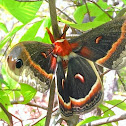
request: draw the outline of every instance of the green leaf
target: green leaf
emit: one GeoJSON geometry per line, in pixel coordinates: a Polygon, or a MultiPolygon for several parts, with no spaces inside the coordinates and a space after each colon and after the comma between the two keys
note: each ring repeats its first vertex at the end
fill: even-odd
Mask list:
{"type": "Polygon", "coordinates": [[[120,100],[112,100],[110,101],[104,101],[107,103],[115,106],[121,109],[126,111],[126,103],[124,101],[120,100]]]}
{"type": "Polygon", "coordinates": [[[96,17],[102,14],[105,13],[103,10],[107,9],[108,10],[108,12],[106,11],[107,14],[109,11],[108,8],[110,8],[111,7],[111,5],[107,5],[107,3],[106,2],[103,2],[103,0],[100,0],[97,2],[97,5],[95,5],[94,3],[90,4],[90,6],[89,6],[89,11],[91,16],[95,16],[96,17]],[[97,6],[97,5],[99,5],[97,6]],[[99,7],[98,7],[99,6],[99,7]]]}
{"type": "Polygon", "coordinates": [[[46,118],[43,118],[43,119],[39,121],[39,122],[34,125],[35,126],[45,126],[45,124],[46,118]]]}
{"type": "Polygon", "coordinates": [[[38,36],[33,39],[36,41],[42,42],[42,38],[38,36]]]}
{"type": "Polygon", "coordinates": [[[13,0],[2,0],[2,6],[8,10],[12,15],[20,21],[25,24],[27,23],[33,19],[34,19],[36,14],[42,3],[42,1],[32,2],[20,2],[13,0]]]}
{"type": "Polygon", "coordinates": [[[111,110],[109,110],[109,108],[102,104],[101,104],[98,106],[104,113],[103,117],[109,117],[115,115],[115,113],[111,110]]]}
{"type": "Polygon", "coordinates": [[[7,72],[5,68],[5,65],[3,63],[2,67],[1,72],[3,76],[4,80],[6,80],[6,84],[8,85],[6,85],[9,89],[13,89],[17,88],[17,82],[10,77],[7,72]]]}
{"type": "Polygon", "coordinates": [[[58,21],[60,21],[66,24],[73,24],[75,23],[71,22],[59,17],[57,17],[58,21]]]}
{"type": "Polygon", "coordinates": [[[21,26],[17,26],[10,32],[9,33],[0,43],[0,51],[4,45],[5,45],[7,41],[9,41],[14,34],[16,34],[16,32],[20,30],[24,25],[19,25],[21,26]]]}
{"type": "Polygon", "coordinates": [[[6,85],[8,85],[8,83],[1,78],[0,77],[0,81],[1,85],[2,83],[6,85]]]}
{"type": "Polygon", "coordinates": [[[97,27],[107,22],[101,21],[96,21],[85,23],[79,24],[75,24],[73,23],[58,17],[58,20],[64,23],[69,25],[74,28],[85,31],[89,30],[89,29],[97,27]]]}
{"type": "Polygon", "coordinates": [[[14,100],[15,99],[16,101],[20,101],[18,100],[20,99],[22,95],[21,96],[20,88],[19,91],[15,91],[11,92],[14,93],[12,95],[14,100]]]}
{"type": "Polygon", "coordinates": [[[1,29],[6,33],[8,33],[8,31],[5,25],[6,24],[4,24],[0,22],[0,29],[1,29]]]}
{"type": "MultiPolygon", "coordinates": [[[[5,108],[6,110],[8,107],[9,104],[10,106],[10,101],[8,96],[7,93],[1,90],[0,91],[0,102],[5,108]]],[[[5,113],[1,108],[0,106],[0,119],[5,120],[9,125],[10,122],[7,115],[5,113]]]]}
{"type": "Polygon", "coordinates": [[[2,103],[6,109],[8,104],[9,105],[10,105],[10,101],[8,96],[7,93],[1,90],[0,91],[0,103],[2,103]]]}
{"type": "Polygon", "coordinates": [[[16,0],[14,1],[25,2],[30,2],[41,1],[39,0],[16,0]]]}
{"type": "Polygon", "coordinates": [[[122,0],[124,4],[126,4],[126,0],[122,0]]]}
{"type": "Polygon", "coordinates": [[[0,0],[0,7],[1,7],[3,0],[0,0]]]}
{"type": "Polygon", "coordinates": [[[50,28],[51,24],[51,19],[47,17],[46,17],[42,24],[41,28],[43,29],[40,31],[41,35],[40,35],[42,39],[43,40],[39,42],[49,43],[48,44],[50,43],[51,44],[50,38],[47,32],[46,27],[50,28]]]}
{"type": "Polygon", "coordinates": [[[1,78],[0,79],[0,89],[2,89],[2,84],[3,84],[7,85],[3,88],[7,88],[5,87],[10,88],[10,85],[5,81],[1,78]]]}
{"type": "Polygon", "coordinates": [[[43,31],[42,34],[43,32],[42,42],[47,43],[52,43],[48,34],[47,30],[44,30],[46,27],[49,28],[50,28],[51,24],[51,19],[50,18],[46,18],[43,23],[43,31]]]}
{"type": "Polygon", "coordinates": [[[0,106],[0,119],[4,120],[5,121],[9,124],[10,124],[9,118],[8,117],[5,112],[1,109],[1,108],[0,106]]]}
{"type": "Polygon", "coordinates": [[[6,88],[5,86],[3,90],[8,94],[10,99],[15,99],[16,100],[17,99],[18,100],[21,95],[20,90],[19,84],[17,88],[17,83],[17,82],[10,77],[7,73],[5,69],[5,67],[6,66],[2,65],[2,70],[1,70],[4,80],[2,81],[0,81],[6,85],[6,88]],[[14,89],[15,89],[15,91],[11,91],[14,89]],[[6,81],[7,82],[4,81],[5,79],[6,81]],[[17,92],[16,90],[17,89],[17,92]]]}
{"type": "Polygon", "coordinates": [[[80,30],[86,31],[92,28],[98,27],[100,25],[104,24],[106,22],[100,21],[93,21],[95,22],[91,22],[80,24],[68,24],[72,27],[80,30]]]}
{"type": "Polygon", "coordinates": [[[49,36],[47,32],[46,31],[43,39],[42,37],[42,42],[50,44],[52,44],[52,43],[49,36]]]}
{"type": "Polygon", "coordinates": [[[74,18],[76,21],[76,22],[80,24],[80,22],[81,24],[84,18],[84,16],[86,13],[87,12],[86,7],[84,4],[83,6],[79,7],[78,7],[74,13],[74,18]]]}
{"type": "Polygon", "coordinates": [[[32,100],[32,99],[35,95],[37,91],[35,91],[37,90],[30,86],[31,85],[21,83],[20,86],[21,84],[21,94],[23,95],[24,99],[24,101],[20,103],[22,104],[26,104],[32,100]]]}
{"type": "Polygon", "coordinates": [[[106,1],[105,3],[103,0],[98,0],[97,4],[103,9],[107,9],[108,8],[112,6],[110,5],[108,5],[106,1]]]}
{"type": "Polygon", "coordinates": [[[27,31],[22,37],[20,40],[21,41],[26,41],[35,40],[40,42],[51,43],[49,36],[47,32],[46,27],[50,28],[49,27],[51,26],[51,22],[50,18],[47,17],[45,18],[41,21],[37,22],[30,27],[27,31]],[[39,37],[38,35],[39,32],[39,37]]]}
{"type": "Polygon", "coordinates": [[[20,40],[21,41],[29,41],[34,40],[35,37],[37,32],[41,25],[43,21],[44,20],[37,22],[30,27],[27,31],[22,37],[20,40]]]}
{"type": "MultiPolygon", "coordinates": [[[[103,9],[104,10],[112,6],[108,5],[106,4],[108,3],[101,1],[103,0],[99,0],[97,3],[97,5],[98,5],[102,8],[100,8],[93,3],[87,3],[88,8],[89,10],[90,16],[96,18],[94,17],[99,17],[99,15],[105,14],[105,16],[107,16],[109,18],[107,14],[106,15],[104,11],[101,10],[103,9]]],[[[83,6],[78,7],[74,13],[74,17],[77,23],[79,24],[83,22],[85,14],[87,14],[87,10],[86,5],[81,5],[83,6]]]]}
{"type": "Polygon", "coordinates": [[[87,118],[84,120],[78,123],[76,126],[81,126],[87,123],[91,122],[95,120],[101,119],[103,117],[97,116],[94,116],[87,118]]]}
{"type": "MultiPolygon", "coordinates": [[[[100,21],[107,22],[111,20],[110,16],[109,18],[107,14],[103,13],[102,13],[93,20],[95,21],[100,21]]],[[[112,12],[107,13],[111,16],[112,14],[112,12]]]]}

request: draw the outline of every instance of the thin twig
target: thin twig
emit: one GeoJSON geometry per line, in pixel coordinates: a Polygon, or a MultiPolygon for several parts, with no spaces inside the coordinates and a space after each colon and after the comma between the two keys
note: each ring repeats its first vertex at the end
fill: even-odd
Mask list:
{"type": "Polygon", "coordinates": [[[62,11],[65,11],[67,8],[74,7],[82,6],[84,4],[72,4],[74,5],[70,5],[64,8],[62,11]]]}
{"type": "Polygon", "coordinates": [[[95,2],[91,0],[88,0],[88,1],[93,3],[106,14],[109,18],[113,19],[114,18],[105,11],[95,2]]]}
{"type": "Polygon", "coordinates": [[[53,110],[53,104],[55,91],[55,82],[54,79],[51,85],[50,91],[49,100],[48,106],[47,115],[46,119],[45,126],[49,126],[52,112],[53,110]]]}
{"type": "MultiPolygon", "coordinates": [[[[57,7],[55,8],[67,17],[69,21],[73,21],[76,25],[76,22],[71,18],[64,12],[63,12],[66,8],[62,10],[61,10],[57,7]]],[[[48,1],[46,0],[45,1],[48,3],[48,1]]],[[[74,6],[75,6],[75,5],[74,4],[74,6]]]]}
{"type": "MultiPolygon", "coordinates": [[[[40,108],[46,110],[49,108],[45,107],[44,107],[40,105],[34,103],[28,102],[30,103],[24,104],[27,105],[40,108]]],[[[11,104],[19,104],[23,101],[11,101],[11,104]]]]}
{"type": "MultiPolygon", "coordinates": [[[[49,7],[51,20],[53,33],[55,39],[60,38],[60,35],[57,22],[57,16],[56,11],[55,0],[49,0],[49,7]]],[[[49,126],[52,112],[53,106],[54,97],[55,91],[55,82],[53,79],[50,89],[49,101],[48,105],[47,118],[46,119],[45,126],[49,126]]]]}
{"type": "Polygon", "coordinates": [[[85,4],[87,10],[89,21],[92,22],[89,10],[87,5],[86,0],[83,0],[85,4]]]}
{"type": "Polygon", "coordinates": [[[107,73],[112,70],[110,70],[110,69],[106,71],[99,76],[102,77],[107,73]]]}
{"type": "Polygon", "coordinates": [[[20,121],[21,125],[22,126],[23,126],[23,122],[22,124],[23,121],[11,113],[9,112],[11,115],[12,116],[20,121]]]}
{"type": "MultiPolygon", "coordinates": [[[[75,20],[70,17],[64,12],[63,12],[65,9],[62,10],[57,7],[56,8],[56,9],[66,16],[70,22],[71,21],[74,22],[76,24],[75,20]]],[[[47,0],[44,1],[49,2],[47,0]]]]}
{"type": "Polygon", "coordinates": [[[5,107],[0,103],[0,106],[4,112],[5,112],[8,117],[10,122],[10,126],[13,126],[12,116],[17,119],[21,122],[21,126],[23,126],[22,120],[17,117],[11,113],[7,111],[5,107]]]}
{"type": "Polygon", "coordinates": [[[76,25],[76,21],[71,18],[64,12],[58,8],[56,6],[56,9],[66,16],[70,22],[71,21],[74,22],[76,25]]]}
{"type": "MultiPolygon", "coordinates": [[[[41,114],[39,108],[37,106],[37,109],[40,116],[41,114]]],[[[33,100],[36,104],[36,100],[34,99],[33,100]]]]}
{"type": "Polygon", "coordinates": [[[120,114],[116,115],[114,115],[114,116],[101,119],[93,121],[89,123],[84,124],[83,126],[98,126],[103,124],[112,123],[110,122],[115,122],[126,119],[126,113],[122,114],[118,115],[120,114]]]}
{"type": "Polygon", "coordinates": [[[126,99],[124,99],[124,100],[118,103],[105,111],[104,112],[104,113],[101,113],[101,115],[105,113],[113,108],[124,102],[126,99]]]}
{"type": "Polygon", "coordinates": [[[4,111],[8,118],[10,122],[10,126],[13,126],[12,116],[0,102],[0,108],[4,111]]]}
{"type": "Polygon", "coordinates": [[[119,73],[117,71],[117,74],[122,84],[125,91],[126,91],[126,87],[119,73]]]}
{"type": "Polygon", "coordinates": [[[5,91],[21,91],[21,89],[2,89],[4,88],[0,89],[0,90],[5,91]]]}
{"type": "MultiPolygon", "coordinates": [[[[29,125],[29,126],[33,126],[46,117],[47,117],[47,114],[43,115],[41,117],[37,118],[37,120],[29,125]]],[[[54,108],[53,112],[54,112],[59,108],[55,107],[57,108],[54,108]]]]}

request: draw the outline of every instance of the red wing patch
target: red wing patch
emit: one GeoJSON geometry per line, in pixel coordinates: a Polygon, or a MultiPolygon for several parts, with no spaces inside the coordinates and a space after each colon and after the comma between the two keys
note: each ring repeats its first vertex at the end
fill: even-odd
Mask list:
{"type": "Polygon", "coordinates": [[[97,45],[99,42],[102,38],[102,36],[98,36],[100,37],[97,37],[95,41],[97,45]]]}
{"type": "Polygon", "coordinates": [[[80,74],[76,74],[75,77],[75,79],[79,79],[83,84],[84,82],[84,77],[80,74]]]}
{"type": "Polygon", "coordinates": [[[91,50],[87,47],[86,46],[82,48],[80,52],[81,55],[87,58],[91,58],[90,57],[92,54],[91,50]]]}

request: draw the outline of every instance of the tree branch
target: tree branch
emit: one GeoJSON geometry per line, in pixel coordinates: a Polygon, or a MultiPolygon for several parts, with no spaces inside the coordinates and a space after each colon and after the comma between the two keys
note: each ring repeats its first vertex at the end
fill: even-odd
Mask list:
{"type": "MultiPolygon", "coordinates": [[[[40,105],[30,102],[26,104],[23,105],[27,105],[40,108],[46,110],[49,108],[45,107],[44,107],[40,105]]],[[[11,101],[11,104],[21,104],[19,103],[23,101],[11,101]]]]}
{"type": "Polygon", "coordinates": [[[126,11],[126,8],[122,8],[122,11],[121,9],[115,18],[118,18],[124,15],[126,11]]]}
{"type": "Polygon", "coordinates": [[[126,91],[126,87],[122,79],[122,78],[118,72],[117,70],[117,74],[122,84],[125,91],[126,91]]]}
{"type": "Polygon", "coordinates": [[[7,116],[10,122],[10,126],[13,126],[12,116],[0,102],[0,107],[4,112],[7,116]]]}
{"type": "MultiPolygon", "coordinates": [[[[33,126],[46,117],[47,117],[47,114],[43,114],[43,115],[39,117],[36,121],[30,124],[29,126],[33,126]]],[[[55,107],[57,108],[54,108],[53,112],[54,112],[59,108],[55,107]]]]}
{"type": "Polygon", "coordinates": [[[88,1],[93,3],[106,14],[109,18],[113,19],[114,18],[110,15],[100,7],[97,3],[92,0],[88,0],[88,1]]]}
{"type": "Polygon", "coordinates": [[[76,21],[75,21],[64,12],[58,8],[56,6],[56,9],[66,16],[70,22],[71,21],[74,22],[76,25],[76,21]]]}
{"type": "Polygon", "coordinates": [[[45,126],[49,126],[52,112],[53,112],[53,104],[55,91],[55,80],[53,80],[53,81],[50,88],[49,102],[48,105],[47,115],[46,119],[45,126]]]}
{"type": "Polygon", "coordinates": [[[102,113],[101,114],[101,115],[109,111],[109,110],[113,110],[111,109],[119,105],[125,101],[126,101],[126,99],[124,99],[124,100],[114,105],[113,106],[102,113]]]}
{"type": "MultiPolygon", "coordinates": [[[[49,7],[51,20],[53,33],[55,39],[60,38],[60,35],[57,22],[57,16],[56,11],[55,0],[49,0],[49,7]]],[[[54,97],[55,91],[55,80],[53,80],[53,81],[50,88],[49,102],[48,105],[47,118],[46,119],[45,126],[49,126],[52,112],[53,106],[54,97]]]]}
{"type": "Polygon", "coordinates": [[[60,38],[60,35],[57,22],[57,16],[56,11],[55,0],[49,0],[49,4],[50,14],[52,26],[53,34],[55,39],[60,38]]]}
{"type": "Polygon", "coordinates": [[[92,22],[89,10],[87,5],[86,0],[83,0],[87,10],[89,21],[92,22]]]}
{"type": "Polygon", "coordinates": [[[105,71],[105,72],[100,75],[100,77],[102,77],[107,73],[112,70],[109,69],[105,71]]]}
{"type": "Polygon", "coordinates": [[[99,126],[100,125],[109,123],[118,121],[126,119],[126,113],[119,115],[117,115],[110,117],[105,118],[94,121],[93,121],[89,123],[84,124],[83,126],[99,126]]]}

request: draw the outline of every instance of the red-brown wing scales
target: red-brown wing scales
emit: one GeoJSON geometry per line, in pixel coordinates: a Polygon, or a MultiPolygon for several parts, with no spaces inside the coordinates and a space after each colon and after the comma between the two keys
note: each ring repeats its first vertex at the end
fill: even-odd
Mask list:
{"type": "Polygon", "coordinates": [[[9,75],[14,79],[20,83],[26,83],[37,89],[38,91],[43,92],[47,90],[50,86],[50,84],[52,80],[54,71],[51,70],[51,57],[50,53],[52,50],[53,49],[51,44],[45,44],[40,42],[32,41],[28,41],[30,42],[25,42],[19,43],[12,48],[6,59],[6,68],[9,75]]]}
{"type": "Polygon", "coordinates": [[[114,19],[114,20],[100,26],[74,39],[70,40],[70,43],[78,43],[78,47],[75,49],[73,51],[84,57],[89,59],[99,64],[111,69],[119,69],[125,66],[126,62],[126,41],[126,17],[121,17],[123,18],[114,19]]]}
{"type": "Polygon", "coordinates": [[[56,81],[58,90],[58,94],[60,109],[64,116],[70,116],[74,114],[80,114],[88,112],[95,108],[100,102],[103,98],[103,94],[101,81],[96,69],[93,63],[88,60],[91,60],[102,65],[111,69],[119,69],[126,65],[126,60],[126,17],[121,17],[123,18],[116,19],[112,21],[98,27],[76,38],[69,41],[69,44],[63,35],[63,39],[59,40],[55,42],[53,37],[48,29],[47,30],[49,34],[53,44],[54,45],[37,42],[30,41],[32,42],[25,42],[17,44],[9,53],[6,59],[6,67],[9,74],[13,78],[21,83],[25,83],[29,84],[35,88],[39,91],[43,92],[48,89],[53,77],[54,72],[56,72],[56,81]],[[57,66],[55,65],[57,61],[57,66]]]}
{"type": "Polygon", "coordinates": [[[93,63],[90,62],[82,57],[78,55],[74,54],[73,56],[70,56],[70,58],[68,62],[68,67],[66,71],[65,72],[62,65],[62,61],[58,61],[58,65],[56,73],[57,79],[57,83],[59,102],[60,107],[62,114],[66,116],[70,116],[74,114],[80,114],[88,112],[95,108],[100,102],[101,101],[103,97],[102,86],[101,81],[97,72],[93,64],[93,63]]]}

